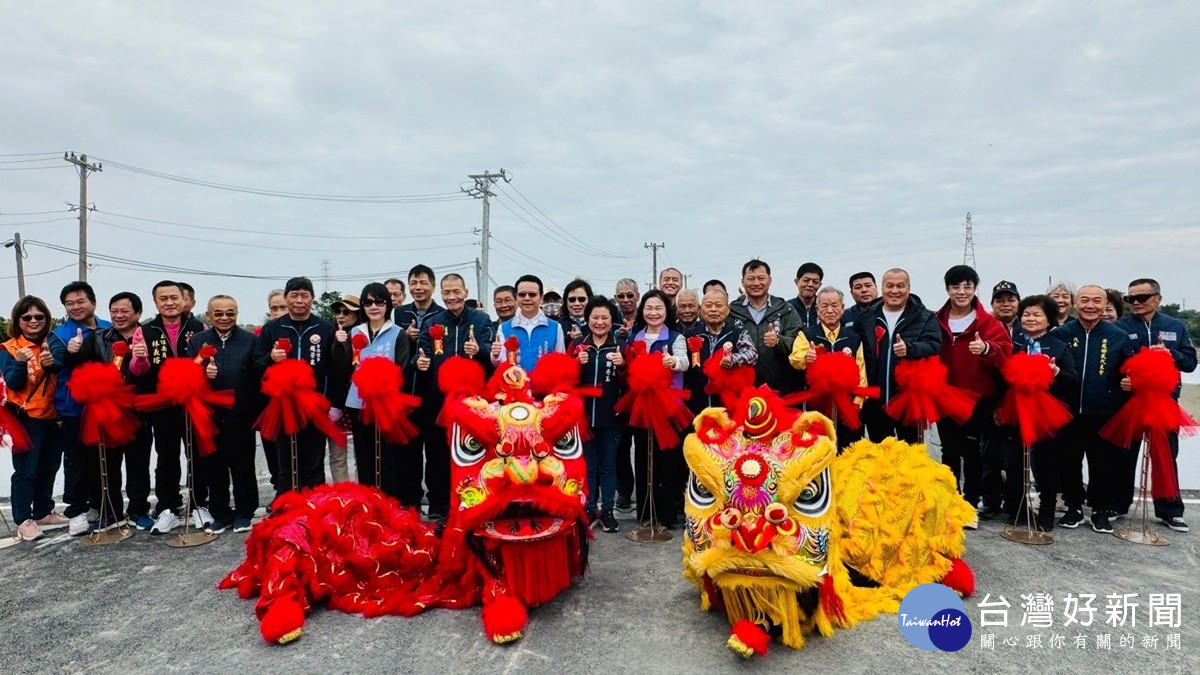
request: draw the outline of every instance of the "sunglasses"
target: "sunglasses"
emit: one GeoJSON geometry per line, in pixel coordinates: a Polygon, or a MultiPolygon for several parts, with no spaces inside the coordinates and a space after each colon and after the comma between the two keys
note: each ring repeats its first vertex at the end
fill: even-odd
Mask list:
{"type": "Polygon", "coordinates": [[[346,309],[340,309],[336,311],[336,315],[341,316],[352,316],[356,314],[354,311],[346,309]]]}
{"type": "Polygon", "coordinates": [[[45,321],[46,317],[44,314],[27,314],[20,317],[19,316],[20,320],[27,322],[38,322],[45,321]]]}
{"type": "Polygon", "coordinates": [[[567,301],[571,303],[586,303],[589,299],[585,296],[583,297],[567,297],[567,301]]]}
{"type": "Polygon", "coordinates": [[[364,299],[361,303],[362,307],[375,306],[387,306],[390,300],[374,299],[364,299]]]}
{"type": "Polygon", "coordinates": [[[1144,293],[1140,294],[1123,296],[1123,301],[1130,304],[1139,303],[1145,303],[1159,295],[1158,293],[1144,293]]]}
{"type": "Polygon", "coordinates": [[[516,296],[523,298],[535,298],[541,294],[537,292],[519,292],[516,296]]]}
{"type": "Polygon", "coordinates": [[[211,314],[213,318],[236,318],[239,312],[235,311],[212,311],[211,314]]]}
{"type": "Polygon", "coordinates": [[[618,299],[634,299],[638,296],[633,293],[620,293],[615,296],[618,299]]]}

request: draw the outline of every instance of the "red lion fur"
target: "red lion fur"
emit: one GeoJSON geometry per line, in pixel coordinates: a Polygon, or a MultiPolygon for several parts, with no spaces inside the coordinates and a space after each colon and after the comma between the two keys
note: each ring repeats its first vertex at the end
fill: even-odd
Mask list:
{"type": "Polygon", "coordinates": [[[265,439],[274,440],[281,434],[292,436],[311,424],[340,446],[346,446],[346,433],[328,418],[330,402],[316,390],[316,381],[312,368],[307,362],[297,359],[286,359],[268,367],[262,379],[262,391],[270,400],[255,424],[265,439]]]}
{"type": "Polygon", "coordinates": [[[212,418],[212,407],[231,408],[234,403],[233,391],[212,392],[203,366],[189,357],[167,358],[160,366],[156,393],[137,395],[136,405],[139,410],[156,410],[172,406],[181,406],[191,422],[194,439],[202,456],[206,456],[216,451],[213,439],[218,429],[212,418]]]}
{"type": "Polygon", "coordinates": [[[352,380],[363,403],[362,418],[364,424],[374,424],[383,438],[394,443],[406,443],[417,435],[419,430],[408,418],[421,403],[421,398],[403,392],[404,380],[402,368],[388,357],[372,357],[363,360],[352,376],[352,380]]]}
{"type": "Polygon", "coordinates": [[[973,412],[976,399],[971,392],[949,384],[947,380],[948,370],[937,356],[918,359],[903,359],[895,366],[895,379],[899,391],[887,405],[886,411],[889,416],[907,425],[926,426],[946,417],[964,424],[973,412]]]}
{"type": "Polygon", "coordinates": [[[1179,494],[1178,481],[1169,446],[1169,434],[1182,432],[1193,433],[1197,423],[1179,405],[1172,395],[1182,379],[1169,352],[1157,349],[1144,348],[1122,364],[1121,373],[1129,377],[1132,391],[1132,396],[1100,432],[1103,437],[1120,447],[1129,447],[1140,439],[1145,439],[1151,464],[1152,493],[1154,498],[1176,498],[1179,494]]]}
{"type": "Polygon", "coordinates": [[[1048,392],[1054,380],[1049,357],[1039,354],[1018,353],[1011,356],[1001,368],[1001,373],[1009,386],[997,411],[997,417],[1001,423],[1018,426],[1023,444],[1027,447],[1052,436],[1071,420],[1071,413],[1064,403],[1048,392]]]}
{"type": "Polygon", "coordinates": [[[109,446],[119,446],[131,443],[141,423],[134,413],[136,398],[135,388],[125,383],[118,368],[109,363],[84,363],[73,370],[68,386],[71,396],[84,407],[80,423],[80,439],[85,445],[94,446],[102,442],[109,446]]]}

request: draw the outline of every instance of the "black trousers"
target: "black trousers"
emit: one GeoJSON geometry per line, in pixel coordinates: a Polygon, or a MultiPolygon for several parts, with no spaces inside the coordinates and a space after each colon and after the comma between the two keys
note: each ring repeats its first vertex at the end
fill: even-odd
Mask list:
{"type": "Polygon", "coordinates": [[[236,517],[251,519],[259,505],[258,485],[254,466],[255,444],[254,432],[248,420],[217,420],[218,433],[215,439],[216,451],[210,455],[200,459],[206,479],[210,513],[218,523],[229,523],[236,517]],[[232,483],[233,509],[230,508],[230,487],[232,483]]]}
{"type": "Polygon", "coordinates": [[[91,501],[95,480],[89,480],[87,455],[88,450],[79,440],[80,418],[61,416],[59,420],[60,430],[59,441],[62,452],[64,479],[63,498],[67,505],[63,514],[69,518],[84,514],[91,508],[98,508],[98,504],[91,501]]]}
{"type": "MultiPolygon", "coordinates": [[[[157,498],[156,511],[160,513],[166,509],[178,514],[182,507],[181,484],[184,480],[181,458],[185,432],[185,414],[181,407],[172,407],[150,413],[150,419],[153,430],[154,448],[157,454],[154,490],[157,498]]],[[[200,462],[198,446],[193,445],[192,457],[188,466],[193,478],[190,498],[193,508],[207,505],[207,479],[202,475],[204,462],[200,462]]]]}
{"type": "Polygon", "coordinates": [[[962,424],[950,419],[944,419],[936,423],[941,444],[942,462],[950,468],[966,501],[973,506],[977,506],[982,493],[981,439],[984,419],[992,416],[991,404],[980,402],[976,406],[970,418],[962,424]]]}
{"type": "Polygon", "coordinates": [[[380,436],[379,442],[380,450],[379,454],[380,470],[377,479],[375,468],[375,450],[376,444],[375,426],[363,424],[361,411],[347,407],[347,412],[351,415],[352,429],[358,481],[366,485],[377,485],[386,494],[400,500],[402,492],[400,477],[400,445],[388,442],[380,436]]]}
{"type": "Polygon", "coordinates": [[[278,452],[275,441],[264,438],[260,436],[263,452],[270,478],[270,483],[277,497],[279,492],[278,473],[279,473],[278,452]]]}
{"type": "MultiPolygon", "coordinates": [[[[1085,498],[1093,511],[1118,511],[1123,507],[1120,503],[1127,488],[1126,483],[1132,486],[1132,475],[1123,475],[1132,455],[1136,462],[1136,453],[1111,443],[1100,436],[1100,432],[1111,416],[1078,414],[1060,432],[1058,437],[1061,443],[1060,462],[1061,493],[1068,508],[1081,509],[1085,498]],[[1088,465],[1089,481],[1085,494],[1082,477],[1082,467],[1085,457],[1088,465]]],[[[1043,500],[1048,493],[1042,489],[1043,500]]]]}
{"type": "Polygon", "coordinates": [[[294,435],[296,456],[294,466],[292,455],[293,444],[292,438],[282,433],[276,438],[275,443],[279,474],[277,480],[277,490],[280,494],[298,487],[303,488],[314,487],[325,483],[325,461],[326,438],[322,432],[309,425],[294,435]],[[293,480],[293,469],[297,476],[298,480],[293,480]]]}
{"type": "MultiPolygon", "coordinates": [[[[1037,523],[1044,525],[1053,521],[1059,484],[1060,450],[1060,441],[1056,438],[1051,438],[1034,444],[1030,449],[1030,456],[1032,480],[1037,483],[1041,495],[1040,506],[1036,516],[1037,523]]],[[[1006,508],[1010,508],[1012,513],[1024,522],[1024,447],[1014,433],[1011,442],[1004,443],[1004,467],[1006,478],[1004,485],[1004,499],[1006,508]]]]}
{"type": "Polygon", "coordinates": [[[637,508],[637,515],[639,522],[649,520],[647,488],[653,489],[654,510],[657,521],[666,527],[674,527],[677,521],[676,512],[677,503],[681,493],[681,472],[686,481],[682,451],[679,445],[669,448],[659,448],[656,440],[652,459],[648,456],[649,430],[634,428],[634,462],[636,482],[637,508]],[[648,484],[648,468],[651,461],[654,475],[654,483],[652,487],[648,484]]]}
{"type": "Polygon", "coordinates": [[[631,427],[625,427],[621,435],[617,450],[616,462],[617,490],[618,496],[625,499],[631,499],[634,493],[635,479],[633,467],[632,454],[634,447],[634,436],[635,430],[631,427]]]}
{"type": "MultiPolygon", "coordinates": [[[[1158,498],[1154,499],[1154,513],[1156,517],[1161,518],[1182,517],[1184,512],[1184,505],[1180,497],[1171,499],[1158,498]]],[[[1170,448],[1175,475],[1178,476],[1177,458],[1179,451],[1179,439],[1178,434],[1172,433],[1169,437],[1170,448]]],[[[1133,456],[1137,453],[1129,453],[1133,456]]],[[[1132,503],[1132,497],[1129,502],[1132,503]]]]}
{"type": "MultiPolygon", "coordinates": [[[[400,500],[403,506],[418,508],[424,493],[422,482],[428,491],[430,513],[447,513],[449,508],[450,475],[447,430],[436,423],[440,406],[422,405],[412,419],[420,430],[418,436],[400,448],[400,500]]],[[[356,437],[356,453],[360,450],[356,437]]]]}
{"type": "Polygon", "coordinates": [[[873,442],[878,443],[889,437],[894,437],[902,441],[910,443],[916,443],[920,441],[919,429],[915,426],[904,425],[887,415],[881,402],[875,399],[868,399],[864,404],[861,414],[868,438],[873,442]]]}
{"type": "Polygon", "coordinates": [[[983,420],[983,426],[980,451],[982,488],[982,506],[1008,510],[1007,500],[1003,498],[1006,481],[1006,459],[1009,443],[1020,445],[1012,428],[998,426],[990,415],[983,420]]]}

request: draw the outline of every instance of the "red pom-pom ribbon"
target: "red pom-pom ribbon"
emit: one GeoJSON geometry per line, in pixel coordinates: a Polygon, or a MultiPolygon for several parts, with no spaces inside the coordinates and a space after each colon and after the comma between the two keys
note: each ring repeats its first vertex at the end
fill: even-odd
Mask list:
{"type": "Polygon", "coordinates": [[[1065,404],[1049,393],[1054,377],[1049,358],[1042,354],[1017,353],[1011,356],[1001,368],[1001,373],[1009,386],[997,411],[997,417],[1002,424],[1017,424],[1023,444],[1027,447],[1054,435],[1072,418],[1065,404]]]}
{"type": "Polygon", "coordinates": [[[374,424],[384,438],[393,443],[406,443],[417,435],[418,430],[408,417],[422,403],[419,397],[403,393],[404,378],[402,368],[387,357],[377,356],[364,359],[352,376],[352,380],[363,403],[362,419],[365,424],[374,424]]]}
{"type": "Polygon", "coordinates": [[[886,407],[887,414],[906,425],[927,426],[945,417],[964,423],[972,415],[976,398],[971,392],[951,385],[947,382],[947,368],[937,356],[918,359],[903,359],[895,366],[895,378],[899,393],[893,397],[886,407]]]}
{"type": "Polygon", "coordinates": [[[234,395],[232,391],[213,392],[202,366],[189,358],[168,358],[159,368],[157,392],[150,394],[138,395],[136,405],[139,410],[155,410],[173,406],[181,406],[191,421],[194,439],[202,456],[207,456],[216,450],[213,439],[217,432],[216,425],[212,418],[212,407],[231,408],[234,402],[234,395]]]}
{"type": "Polygon", "coordinates": [[[307,362],[297,359],[286,359],[270,366],[263,375],[262,391],[268,398],[268,403],[255,424],[267,440],[275,440],[281,432],[286,435],[293,435],[309,425],[313,425],[340,446],[346,446],[346,434],[327,417],[330,406],[329,400],[316,391],[315,375],[307,362]]]}
{"type": "Polygon", "coordinates": [[[861,427],[859,408],[852,399],[857,396],[874,398],[879,396],[879,387],[860,387],[860,373],[857,361],[854,357],[838,351],[827,352],[818,344],[816,359],[806,367],[807,390],[788,397],[786,401],[789,405],[796,403],[808,403],[811,408],[831,417],[837,412],[837,420],[853,431],[861,427]]]}
{"type": "Polygon", "coordinates": [[[84,407],[80,422],[80,438],[85,445],[98,445],[102,442],[108,446],[119,446],[127,444],[133,440],[140,423],[134,412],[136,401],[135,387],[125,384],[119,369],[111,364],[97,363],[85,363],[74,369],[68,387],[71,396],[84,407]]]}

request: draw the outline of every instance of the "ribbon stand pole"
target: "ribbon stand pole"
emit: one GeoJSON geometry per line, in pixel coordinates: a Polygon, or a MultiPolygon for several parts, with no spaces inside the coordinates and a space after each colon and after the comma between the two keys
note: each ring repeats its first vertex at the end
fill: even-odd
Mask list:
{"type": "Polygon", "coordinates": [[[645,513],[647,525],[643,525],[640,519],[638,524],[626,535],[629,540],[640,543],[665,542],[673,538],[671,533],[657,521],[654,497],[654,488],[655,484],[653,463],[656,446],[654,431],[646,428],[647,438],[647,487],[646,491],[647,499],[645,513]]]}
{"type": "Polygon", "coordinates": [[[167,542],[168,546],[176,548],[183,548],[201,545],[214,541],[219,535],[209,532],[201,531],[191,532],[192,505],[195,488],[194,482],[195,480],[193,468],[194,462],[193,433],[191,417],[184,411],[185,429],[185,451],[188,468],[187,483],[188,496],[185,505],[183,530],[167,542]]]}
{"type": "MultiPolygon", "coordinates": [[[[101,490],[100,519],[97,523],[102,523],[107,514],[115,515],[118,511],[113,504],[109,487],[109,480],[106,447],[102,439],[98,445],[101,490]]],[[[132,533],[127,521],[122,521],[120,525],[110,526],[110,529],[98,529],[87,534],[82,543],[86,546],[97,546],[117,543],[130,537],[132,533]]]]}
{"type": "Polygon", "coordinates": [[[1023,528],[1019,525],[1007,525],[1001,534],[1002,537],[1010,541],[1033,545],[1047,545],[1053,543],[1053,538],[1048,535],[1037,525],[1034,517],[1030,495],[1031,485],[1031,454],[1029,446],[1024,446],[1023,451],[1023,477],[1022,500],[1017,512],[1017,520],[1021,517],[1022,510],[1025,516],[1025,524],[1023,528]]]}
{"type": "Polygon", "coordinates": [[[377,424],[374,425],[374,463],[375,487],[382,490],[381,481],[381,440],[379,428],[377,424]]]}
{"type": "Polygon", "coordinates": [[[0,509],[0,519],[2,519],[8,534],[4,538],[0,539],[0,550],[18,544],[22,541],[13,527],[7,516],[0,509]]]}
{"type": "Polygon", "coordinates": [[[1148,439],[1144,434],[1141,442],[1142,464],[1139,485],[1139,495],[1137,504],[1135,508],[1141,511],[1141,531],[1135,531],[1127,526],[1123,526],[1114,530],[1113,535],[1118,538],[1129,542],[1155,546],[1166,546],[1170,542],[1151,527],[1149,520],[1149,480],[1151,459],[1148,444],[1148,439]]]}

